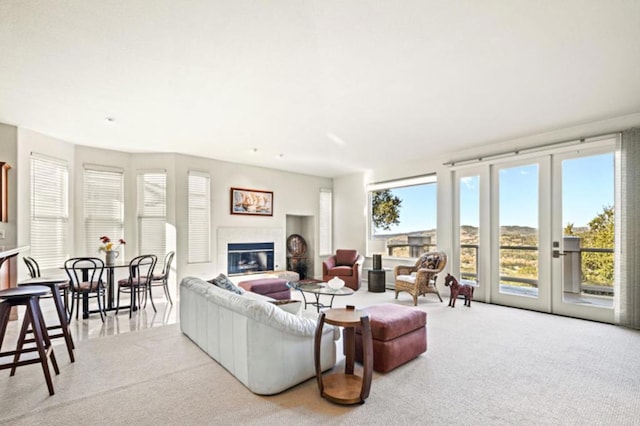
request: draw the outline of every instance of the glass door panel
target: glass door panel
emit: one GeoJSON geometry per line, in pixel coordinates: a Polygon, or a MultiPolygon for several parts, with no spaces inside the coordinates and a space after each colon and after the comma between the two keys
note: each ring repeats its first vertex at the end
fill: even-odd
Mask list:
{"type": "Polygon", "coordinates": [[[538,298],[539,294],[539,219],[538,215],[539,189],[539,164],[527,164],[519,166],[500,168],[498,175],[499,201],[499,293],[509,295],[538,298]]]}
{"type": "Polygon", "coordinates": [[[459,218],[460,266],[459,277],[463,279],[479,282],[479,237],[480,215],[480,204],[479,200],[480,194],[480,175],[464,176],[459,179],[459,218]]]}
{"type": "Polygon", "coordinates": [[[556,213],[553,229],[553,253],[554,313],[613,323],[614,276],[615,174],[614,143],[600,142],[598,149],[575,151],[554,156],[553,168],[557,181],[554,187],[554,202],[559,208],[553,209],[556,213]]]}

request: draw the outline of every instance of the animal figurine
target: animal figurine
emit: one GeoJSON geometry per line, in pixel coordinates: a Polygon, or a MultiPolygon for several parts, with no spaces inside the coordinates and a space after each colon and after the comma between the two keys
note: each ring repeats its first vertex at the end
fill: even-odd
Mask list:
{"type": "Polygon", "coordinates": [[[445,286],[450,286],[450,297],[448,306],[455,307],[455,303],[458,295],[463,295],[465,300],[464,303],[465,306],[470,307],[472,298],[473,298],[474,287],[466,284],[459,284],[456,278],[452,274],[448,274],[445,278],[445,286]]]}

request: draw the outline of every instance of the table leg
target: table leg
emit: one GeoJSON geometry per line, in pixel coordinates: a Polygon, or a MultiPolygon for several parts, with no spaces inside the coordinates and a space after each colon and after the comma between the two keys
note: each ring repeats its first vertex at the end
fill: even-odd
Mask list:
{"type": "Polygon", "coordinates": [[[115,273],[113,267],[109,267],[107,274],[107,310],[113,310],[114,295],[115,291],[114,286],[114,277],[115,273]]]}
{"type": "Polygon", "coordinates": [[[354,374],[355,352],[355,327],[344,327],[345,339],[345,374],[354,374]]]}
{"type": "Polygon", "coordinates": [[[363,349],[363,367],[362,388],[360,396],[362,403],[369,395],[372,380],[373,358],[373,353],[372,338],[369,317],[361,317],[362,351],[363,349]]]}
{"type": "MultiPolygon", "coordinates": [[[[87,293],[83,291],[82,296],[82,318],[84,319],[88,319],[89,317],[89,297],[87,293]]],[[[89,270],[87,269],[82,269],[82,276],[83,282],[87,282],[89,279],[89,270]]]]}

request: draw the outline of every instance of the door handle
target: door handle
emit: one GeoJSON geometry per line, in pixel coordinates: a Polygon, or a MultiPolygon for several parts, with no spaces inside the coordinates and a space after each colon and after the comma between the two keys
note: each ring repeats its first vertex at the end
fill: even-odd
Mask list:
{"type": "Polygon", "coordinates": [[[558,250],[553,250],[552,256],[554,257],[552,258],[559,258],[560,256],[564,256],[567,254],[563,252],[562,253],[558,250]]]}

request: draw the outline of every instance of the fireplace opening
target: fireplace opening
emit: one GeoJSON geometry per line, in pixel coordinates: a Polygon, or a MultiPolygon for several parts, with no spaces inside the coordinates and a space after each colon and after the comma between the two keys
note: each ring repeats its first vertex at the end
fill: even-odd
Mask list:
{"type": "Polygon", "coordinates": [[[274,243],[230,243],[228,246],[228,275],[238,275],[256,272],[267,271],[274,271],[274,243]]]}

